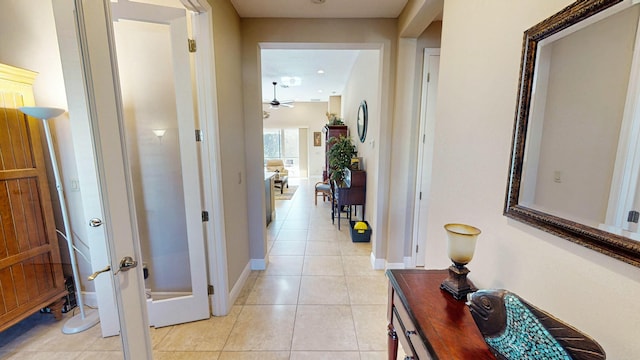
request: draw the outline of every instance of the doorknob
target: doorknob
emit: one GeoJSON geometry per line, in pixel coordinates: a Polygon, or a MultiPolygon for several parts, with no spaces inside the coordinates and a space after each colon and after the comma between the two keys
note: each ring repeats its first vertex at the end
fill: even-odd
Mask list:
{"type": "Polygon", "coordinates": [[[136,267],[138,263],[133,258],[129,256],[126,256],[121,259],[119,268],[117,272],[114,274],[116,274],[121,271],[127,271],[131,269],[136,267]]]}
{"type": "MultiPolygon", "coordinates": [[[[137,261],[130,256],[126,256],[121,259],[119,267],[114,273],[114,275],[118,274],[121,271],[127,271],[137,266],[137,261]]],[[[110,265],[107,265],[106,267],[91,274],[88,278],[89,281],[93,281],[99,274],[110,271],[111,269],[110,265]]]]}
{"type": "Polygon", "coordinates": [[[110,265],[107,265],[106,267],[101,270],[99,270],[95,272],[88,277],[88,280],[91,281],[95,280],[96,277],[100,274],[111,270],[111,269],[110,265]]]}

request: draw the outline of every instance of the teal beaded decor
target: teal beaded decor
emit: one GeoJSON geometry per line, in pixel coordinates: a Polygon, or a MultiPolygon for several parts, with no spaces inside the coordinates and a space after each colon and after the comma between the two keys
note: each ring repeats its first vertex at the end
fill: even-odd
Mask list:
{"type": "Polygon", "coordinates": [[[587,335],[527,302],[515,294],[503,289],[482,289],[468,295],[467,302],[472,316],[485,341],[498,360],[606,360],[606,354],[600,345],[587,335]]]}
{"type": "Polygon", "coordinates": [[[505,303],[507,319],[507,325],[505,330],[501,335],[492,338],[488,337],[484,339],[488,344],[507,359],[512,360],[527,360],[534,359],[557,360],[570,360],[572,359],[564,349],[542,325],[529,309],[515,296],[508,293],[505,297],[505,303]]]}

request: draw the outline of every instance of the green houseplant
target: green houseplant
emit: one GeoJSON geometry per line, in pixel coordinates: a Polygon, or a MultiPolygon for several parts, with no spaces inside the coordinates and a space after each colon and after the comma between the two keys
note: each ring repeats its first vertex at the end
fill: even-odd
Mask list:
{"type": "Polygon", "coordinates": [[[326,112],[326,116],[328,121],[328,125],[344,125],[344,121],[334,113],[332,113],[326,112]]]}
{"type": "Polygon", "coordinates": [[[354,144],[349,136],[346,137],[341,135],[340,138],[332,137],[328,140],[331,146],[328,152],[329,164],[329,175],[330,179],[335,181],[340,184],[343,180],[344,176],[343,170],[351,165],[351,159],[356,152],[354,144]]]}

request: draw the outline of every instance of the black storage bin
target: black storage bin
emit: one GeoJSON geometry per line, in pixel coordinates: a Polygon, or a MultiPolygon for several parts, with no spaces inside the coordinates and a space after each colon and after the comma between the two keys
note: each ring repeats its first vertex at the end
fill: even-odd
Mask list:
{"type": "Polygon", "coordinates": [[[367,221],[362,221],[367,224],[367,229],[362,232],[358,232],[360,231],[354,229],[355,223],[358,221],[350,221],[350,230],[352,241],[353,242],[369,242],[371,237],[372,230],[370,226],[367,221]]]}

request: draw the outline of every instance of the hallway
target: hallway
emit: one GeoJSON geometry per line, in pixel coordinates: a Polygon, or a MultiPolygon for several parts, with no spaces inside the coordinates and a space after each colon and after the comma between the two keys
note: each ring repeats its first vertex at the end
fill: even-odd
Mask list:
{"type": "MultiPolygon", "coordinates": [[[[252,271],[245,286],[228,316],[211,318],[203,321],[151,330],[155,359],[165,360],[194,359],[220,360],[229,359],[251,360],[308,359],[369,360],[386,359],[386,318],[387,282],[383,271],[372,271],[370,263],[371,243],[353,243],[350,238],[348,223],[343,219],[340,232],[330,221],[330,204],[319,199],[318,206],[314,206],[314,181],[291,179],[291,185],[299,185],[292,200],[276,200],[276,218],[268,228],[269,265],[266,271],[252,271]]],[[[101,339],[99,326],[77,335],[63,335],[60,330],[63,322],[55,322],[50,315],[36,314],[0,335],[0,359],[93,359],[122,359],[119,337],[101,339]]]]}

